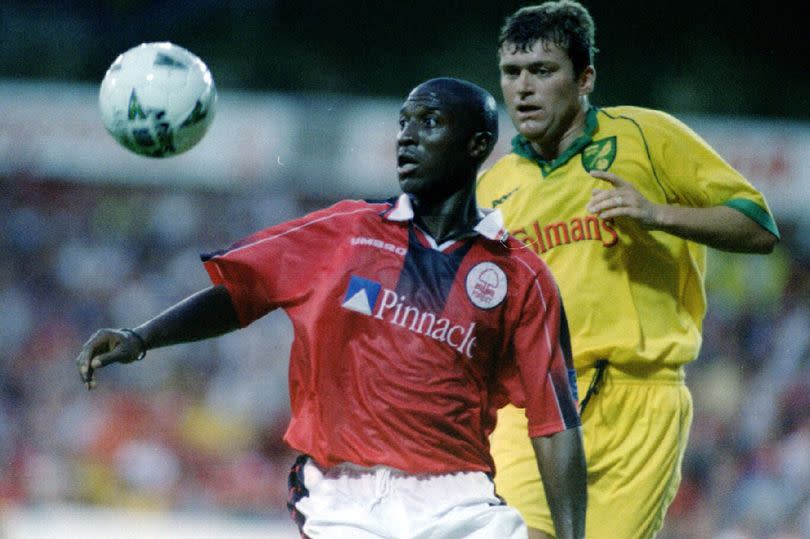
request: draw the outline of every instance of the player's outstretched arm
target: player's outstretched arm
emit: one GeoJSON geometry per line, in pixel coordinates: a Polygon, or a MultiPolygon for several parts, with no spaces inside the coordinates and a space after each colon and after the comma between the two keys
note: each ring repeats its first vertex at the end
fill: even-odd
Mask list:
{"type": "Polygon", "coordinates": [[[535,437],[531,439],[555,527],[557,539],[583,539],[585,535],[585,520],[587,505],[587,470],[582,438],[581,428],[571,428],[547,437],[535,437]]]}
{"type": "Polygon", "coordinates": [[[149,321],[131,330],[99,329],[84,345],[76,360],[81,378],[89,390],[96,386],[95,370],[113,363],[129,363],[142,358],[147,350],[180,343],[196,341],[218,336],[237,329],[239,325],[237,315],[228,292],[223,286],[213,286],[194,294],[173,306],[149,321]]]}

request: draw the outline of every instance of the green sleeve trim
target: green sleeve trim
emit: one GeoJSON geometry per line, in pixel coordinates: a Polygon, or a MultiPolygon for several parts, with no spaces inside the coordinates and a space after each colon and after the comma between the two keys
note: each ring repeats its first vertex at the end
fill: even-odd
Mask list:
{"type": "Polygon", "coordinates": [[[745,199],[732,199],[723,204],[737,210],[752,219],[769,232],[773,234],[776,238],[781,239],[780,233],[774,220],[769,212],[751,200],[745,199]]]}

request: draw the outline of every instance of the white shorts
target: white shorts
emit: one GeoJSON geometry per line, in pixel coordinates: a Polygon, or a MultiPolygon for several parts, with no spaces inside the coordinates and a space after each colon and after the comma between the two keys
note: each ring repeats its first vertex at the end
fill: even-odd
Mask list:
{"type": "Polygon", "coordinates": [[[290,498],[288,506],[304,536],[313,539],[527,539],[527,531],[520,514],[495,495],[492,480],[483,472],[461,472],[449,474],[410,474],[384,466],[366,468],[346,463],[325,470],[306,457],[301,457],[294,465],[290,475],[290,498]]]}

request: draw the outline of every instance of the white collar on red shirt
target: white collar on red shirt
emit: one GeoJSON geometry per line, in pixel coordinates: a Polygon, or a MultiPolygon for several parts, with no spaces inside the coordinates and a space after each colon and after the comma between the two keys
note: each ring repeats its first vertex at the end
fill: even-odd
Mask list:
{"type": "MultiPolygon", "coordinates": [[[[479,221],[473,229],[478,233],[488,239],[493,240],[503,241],[507,235],[504,226],[502,213],[497,209],[479,208],[479,221]]],[[[393,221],[408,221],[413,219],[414,213],[411,201],[408,195],[403,192],[398,198],[393,208],[384,215],[386,219],[393,221]]]]}

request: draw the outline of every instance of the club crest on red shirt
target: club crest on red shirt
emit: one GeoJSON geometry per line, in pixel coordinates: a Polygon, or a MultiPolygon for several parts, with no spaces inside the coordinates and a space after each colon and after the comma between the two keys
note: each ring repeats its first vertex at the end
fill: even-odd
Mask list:
{"type": "Polygon", "coordinates": [[[482,309],[490,309],[496,307],[504,300],[507,290],[507,279],[503,270],[494,263],[486,261],[475,265],[468,273],[466,279],[466,292],[471,302],[476,306],[482,309]]]}

